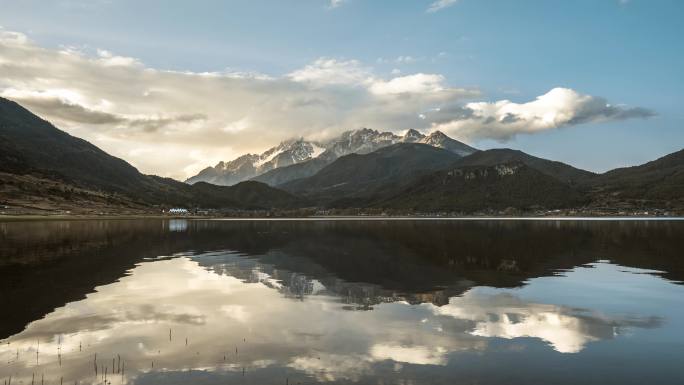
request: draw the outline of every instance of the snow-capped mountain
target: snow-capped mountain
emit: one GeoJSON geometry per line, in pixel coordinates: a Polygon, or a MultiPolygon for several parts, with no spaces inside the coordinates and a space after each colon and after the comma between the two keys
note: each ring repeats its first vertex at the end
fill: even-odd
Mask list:
{"type": "Polygon", "coordinates": [[[268,171],[274,168],[282,167],[308,160],[318,156],[326,150],[315,142],[306,141],[301,139],[282,142],[276,147],[272,148],[261,154],[254,165],[258,174],[268,171]]]}
{"type": "Polygon", "coordinates": [[[219,185],[232,185],[247,180],[276,168],[295,164],[318,157],[326,149],[314,142],[305,141],[302,139],[281,142],[279,145],[268,150],[261,154],[249,154],[243,155],[231,161],[225,162],[221,161],[215,167],[207,167],[198,174],[185,181],[191,184],[202,181],[219,185]]]}
{"type": "Polygon", "coordinates": [[[201,181],[222,185],[232,185],[252,178],[273,185],[283,183],[294,178],[309,176],[340,157],[354,153],[359,154],[366,154],[397,143],[422,143],[448,150],[462,156],[470,154],[478,150],[450,138],[441,132],[436,131],[427,136],[414,129],[410,129],[403,135],[398,135],[391,132],[383,132],[366,128],[346,131],[338,137],[323,143],[308,141],[302,139],[285,141],[261,154],[246,154],[228,162],[220,162],[214,167],[208,167],[195,176],[190,178],[186,182],[191,184],[201,181]],[[301,170],[290,167],[284,167],[301,164],[301,170]]]}
{"type": "Polygon", "coordinates": [[[406,133],[402,138],[402,141],[405,142],[410,143],[419,142],[425,138],[426,136],[418,131],[414,129],[409,129],[406,133]]]}
{"type": "Polygon", "coordinates": [[[366,128],[361,128],[363,129],[347,131],[343,133],[338,137],[325,144],[326,151],[322,156],[326,159],[333,160],[339,157],[353,153],[363,154],[372,152],[384,147],[403,141],[404,137],[390,132],[381,132],[366,128]]]}
{"type": "Polygon", "coordinates": [[[453,139],[449,137],[445,134],[440,131],[435,131],[430,134],[421,138],[417,142],[430,145],[434,147],[442,148],[448,150],[461,156],[466,156],[472,154],[478,150],[461,142],[453,139]]]}

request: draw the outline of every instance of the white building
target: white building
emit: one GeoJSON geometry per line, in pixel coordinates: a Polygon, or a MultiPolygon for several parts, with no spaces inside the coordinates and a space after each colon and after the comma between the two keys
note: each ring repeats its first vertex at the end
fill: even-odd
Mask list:
{"type": "Polygon", "coordinates": [[[170,214],[179,214],[183,215],[184,214],[188,214],[189,212],[187,209],[183,208],[171,208],[169,211],[170,214]]]}

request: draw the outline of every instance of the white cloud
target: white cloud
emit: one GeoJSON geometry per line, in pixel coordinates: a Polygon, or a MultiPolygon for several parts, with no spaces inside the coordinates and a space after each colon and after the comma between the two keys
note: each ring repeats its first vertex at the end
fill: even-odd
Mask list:
{"type": "Polygon", "coordinates": [[[330,0],[329,8],[336,8],[342,5],[347,0],[330,0]]]}
{"type": "MultiPolygon", "coordinates": [[[[375,95],[420,94],[436,94],[445,91],[464,96],[475,96],[477,91],[452,88],[446,85],[446,80],[443,75],[419,73],[404,76],[397,76],[390,79],[384,79],[376,76],[369,68],[363,67],[359,61],[353,60],[343,61],[327,58],[321,58],[306,66],[287,75],[292,81],[304,83],[318,87],[340,86],[341,85],[365,88],[375,95]]],[[[394,75],[399,75],[402,71],[396,69],[390,72],[394,75]]]]}
{"type": "Polygon", "coordinates": [[[414,63],[418,60],[417,59],[411,56],[400,56],[395,59],[395,61],[396,63],[401,64],[407,64],[414,63]]]}
{"type": "Polygon", "coordinates": [[[230,123],[226,126],[222,130],[229,133],[235,133],[243,131],[249,128],[250,126],[249,118],[247,117],[246,117],[239,120],[230,123]]]}
{"type": "Polygon", "coordinates": [[[439,11],[445,8],[450,7],[456,4],[459,0],[437,0],[430,4],[430,5],[427,10],[427,12],[431,13],[439,11]]]}
{"type": "Polygon", "coordinates": [[[142,65],[139,61],[134,58],[129,57],[117,56],[106,50],[98,49],[97,53],[99,57],[99,61],[106,66],[129,66],[142,65]]]}
{"type": "Polygon", "coordinates": [[[653,111],[642,108],[631,108],[609,104],[604,98],[581,94],[574,90],[566,88],[555,88],[531,101],[524,103],[517,103],[507,100],[492,102],[474,102],[459,106],[437,109],[424,114],[432,123],[432,127],[463,139],[488,138],[505,141],[521,133],[531,134],[573,125],[634,118],[646,118],[654,115],[653,111]]]}
{"type": "Polygon", "coordinates": [[[59,6],[72,9],[93,9],[104,6],[110,5],[112,2],[112,0],[61,0],[58,2],[59,6]]]}
{"type": "Polygon", "coordinates": [[[373,81],[370,87],[371,92],[378,95],[413,93],[438,93],[446,89],[444,77],[442,75],[418,73],[401,77],[396,77],[388,81],[380,80],[373,81]]]}
{"type": "Polygon", "coordinates": [[[28,43],[28,39],[26,35],[18,32],[9,31],[5,30],[0,27],[0,42],[4,45],[22,45],[28,43]]]}
{"type": "Polygon", "coordinates": [[[319,85],[364,85],[371,81],[372,76],[370,69],[362,67],[361,63],[355,60],[341,61],[329,58],[321,58],[308,65],[287,75],[289,78],[296,82],[302,82],[319,85]]]}

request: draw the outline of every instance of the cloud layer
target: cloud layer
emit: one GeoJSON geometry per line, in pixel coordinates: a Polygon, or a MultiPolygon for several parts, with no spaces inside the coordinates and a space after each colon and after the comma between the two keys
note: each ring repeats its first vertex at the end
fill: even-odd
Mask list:
{"type": "Polygon", "coordinates": [[[299,136],[324,139],[345,130],[364,127],[395,131],[413,128],[426,130],[439,129],[462,139],[475,140],[483,138],[508,139],[519,133],[533,133],[581,123],[651,116],[648,110],[609,105],[604,99],[581,94],[569,89],[555,89],[531,102],[519,104],[510,101],[472,102],[482,97],[477,89],[450,86],[444,75],[431,73],[396,74],[389,77],[380,75],[359,61],[322,58],[289,73],[276,76],[254,73],[224,71],[204,73],[167,71],[150,68],[134,58],[119,56],[106,50],[84,51],[72,48],[46,49],[35,44],[22,33],[0,30],[0,96],[15,100],[74,135],[85,138],[113,154],[131,162],[143,171],[182,179],[219,160],[229,160],[245,152],[261,151],[282,140],[299,136]]]}
{"type": "Polygon", "coordinates": [[[427,10],[428,13],[433,13],[441,10],[445,8],[450,7],[454,5],[459,1],[457,0],[437,0],[430,4],[430,5],[427,10]]]}

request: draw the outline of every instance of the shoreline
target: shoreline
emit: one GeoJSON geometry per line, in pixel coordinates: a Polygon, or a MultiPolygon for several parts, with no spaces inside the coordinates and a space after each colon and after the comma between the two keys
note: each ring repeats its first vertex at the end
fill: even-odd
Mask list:
{"type": "Polygon", "coordinates": [[[196,220],[219,221],[684,221],[684,217],[680,216],[442,216],[373,216],[361,215],[331,216],[279,217],[246,217],[187,216],[151,215],[0,215],[0,222],[45,221],[111,220],[196,220]]]}
{"type": "Polygon", "coordinates": [[[135,220],[158,219],[207,219],[210,217],[192,216],[177,216],[151,215],[71,215],[36,215],[31,214],[27,215],[0,215],[0,222],[34,221],[84,220],[135,220]]]}
{"type": "Polygon", "coordinates": [[[556,216],[473,216],[448,217],[426,216],[309,216],[311,217],[253,218],[244,217],[208,218],[204,218],[200,220],[227,221],[335,221],[429,221],[684,221],[684,217],[648,216],[598,216],[594,217],[580,216],[575,217],[567,216],[560,217],[556,216]]]}

